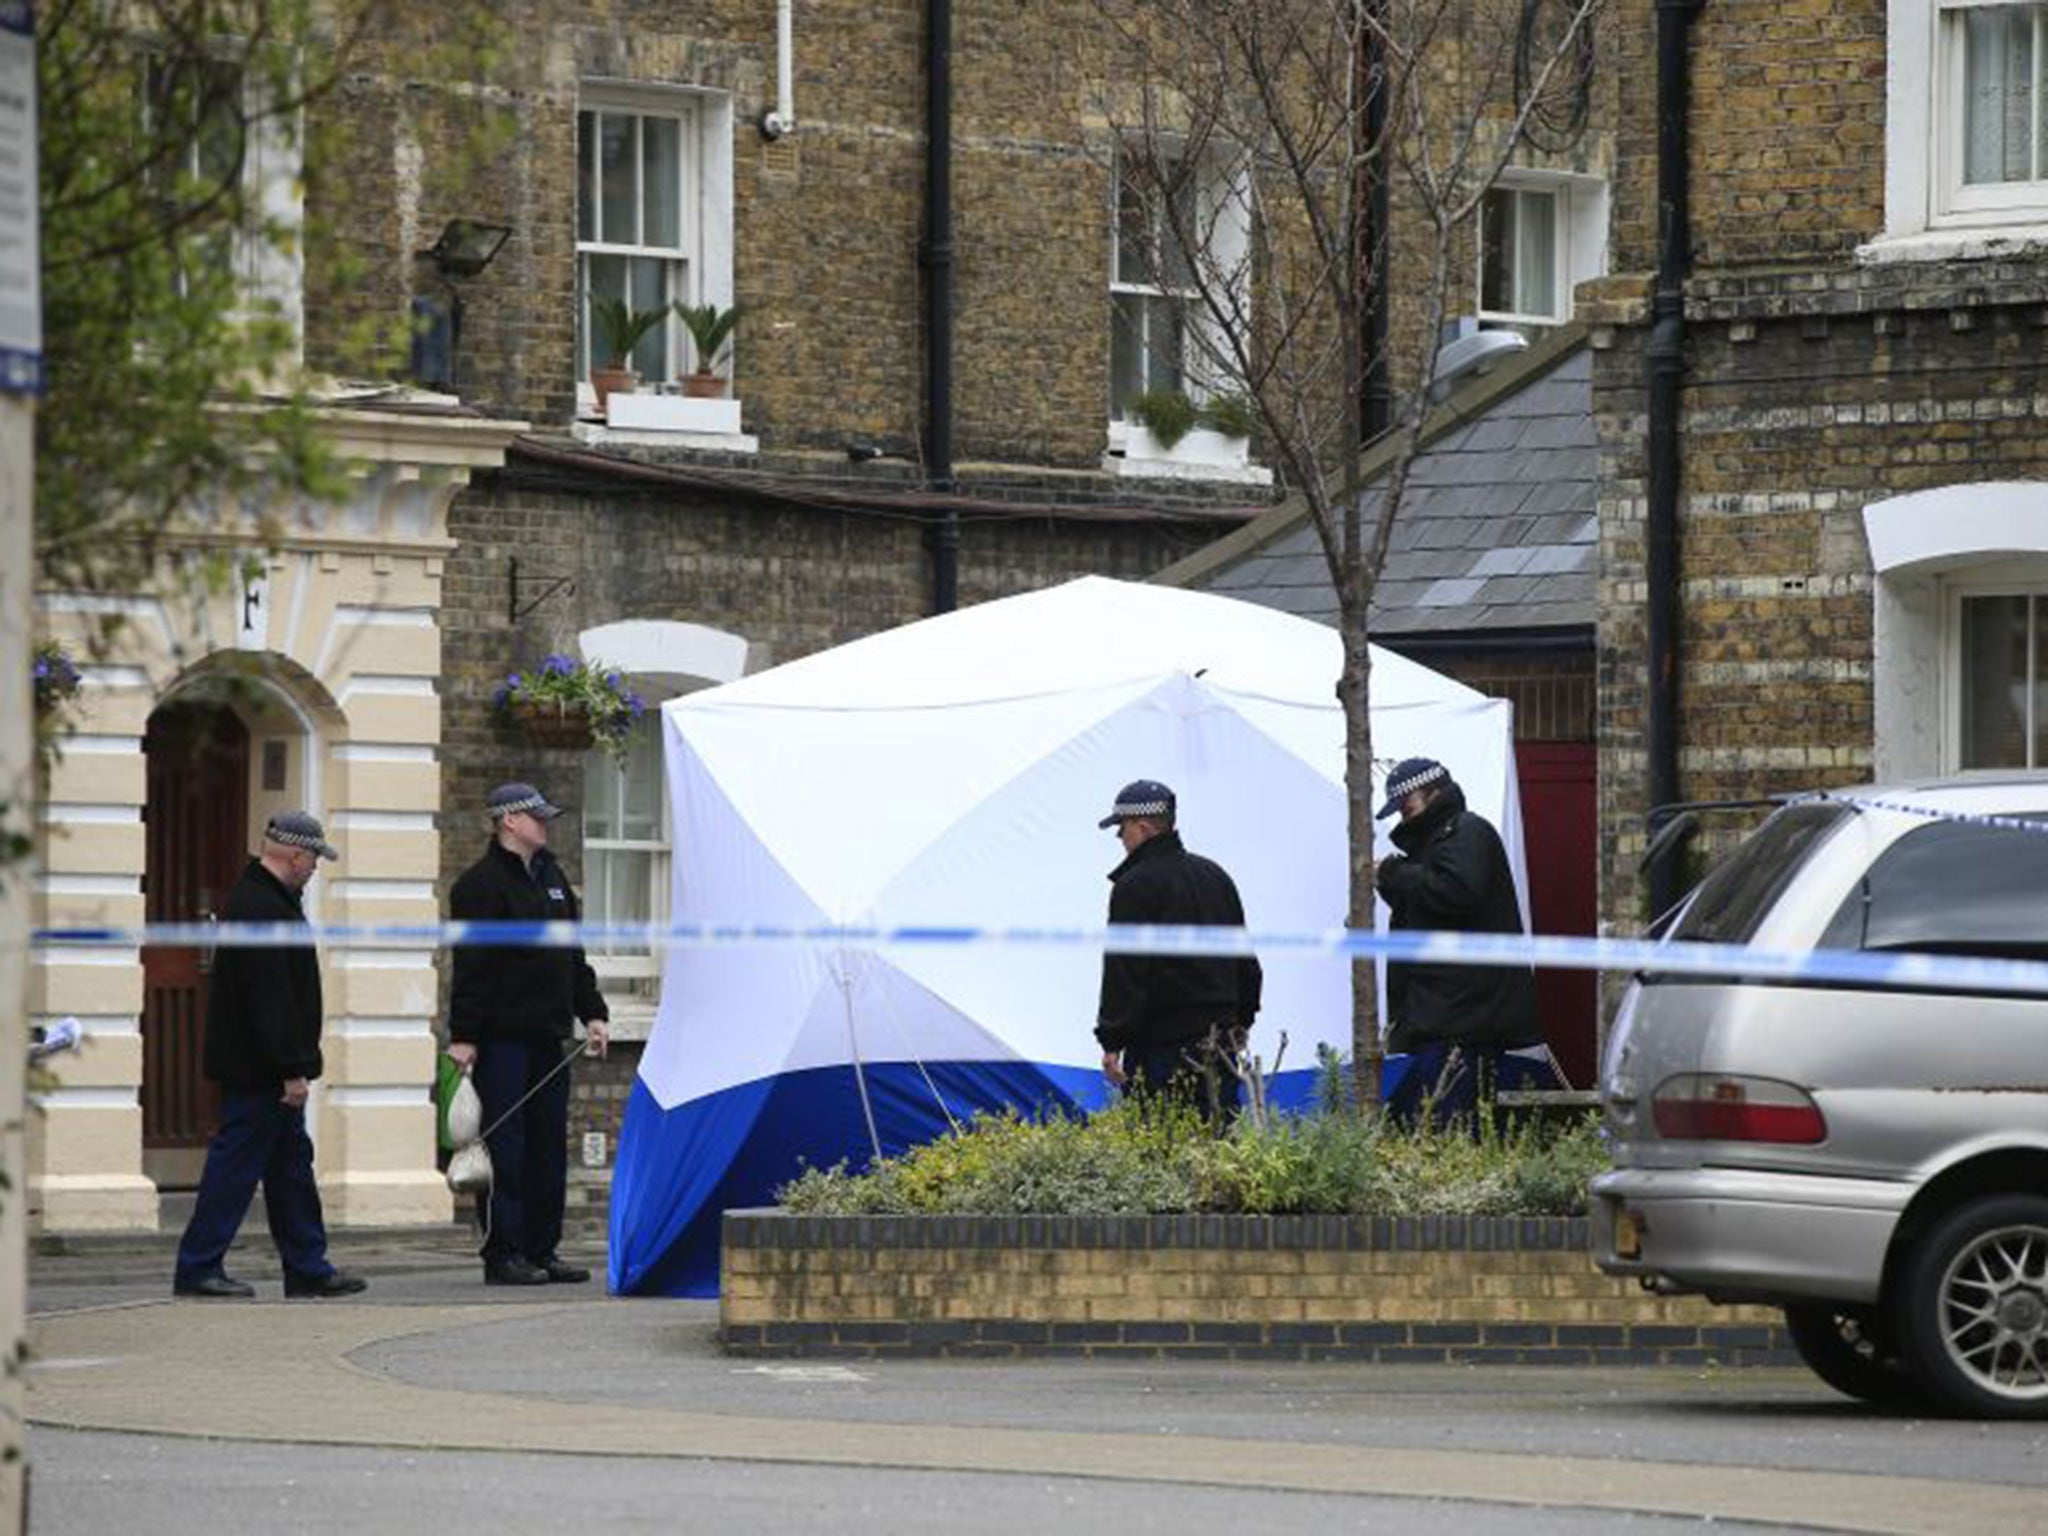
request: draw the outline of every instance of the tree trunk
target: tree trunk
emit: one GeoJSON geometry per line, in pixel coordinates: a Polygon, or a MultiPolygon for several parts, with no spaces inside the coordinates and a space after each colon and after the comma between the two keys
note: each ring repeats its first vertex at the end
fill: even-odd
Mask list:
{"type": "MultiPolygon", "coordinates": [[[[1344,664],[1339,685],[1346,725],[1346,779],[1349,893],[1346,927],[1354,932],[1372,932],[1375,926],[1375,886],[1372,724],[1369,710],[1371,661],[1365,604],[1346,605],[1339,612],[1344,664]]],[[[1380,1109],[1383,1056],[1376,964],[1371,957],[1352,961],[1352,1038],[1353,1072],[1360,1113],[1371,1117],[1380,1109]]]]}

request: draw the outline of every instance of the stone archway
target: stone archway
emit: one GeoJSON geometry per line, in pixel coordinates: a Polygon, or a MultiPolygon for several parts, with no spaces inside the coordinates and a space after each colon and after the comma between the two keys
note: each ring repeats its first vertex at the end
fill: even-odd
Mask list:
{"type": "MultiPolygon", "coordinates": [[[[146,762],[144,898],[146,920],[153,924],[207,922],[217,915],[245,860],[250,732],[236,712],[223,702],[188,697],[172,699],[151,714],[142,743],[146,762]]],[[[146,946],[140,951],[143,970],[142,1055],[143,1167],[157,1187],[188,1187],[196,1183],[219,1098],[201,1069],[210,955],[194,947],[146,946]]]]}

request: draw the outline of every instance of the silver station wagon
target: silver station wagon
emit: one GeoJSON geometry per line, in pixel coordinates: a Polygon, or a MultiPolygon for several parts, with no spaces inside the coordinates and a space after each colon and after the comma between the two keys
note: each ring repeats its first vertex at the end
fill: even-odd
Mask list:
{"type": "MultiPolygon", "coordinates": [[[[1593,1181],[1594,1254],[1601,1268],[1664,1292],[1780,1307],[1800,1356],[1832,1386],[1864,1400],[1983,1416],[2048,1418],[2048,998],[1969,989],[1950,978],[1893,978],[1880,983],[1641,974],[1628,989],[1607,1046],[1600,1087],[1617,1168],[1593,1181]]],[[[1714,870],[1679,910],[1666,941],[2041,961],[2048,958],[2048,778],[1977,778],[1845,791],[1785,805],[1714,870]]]]}

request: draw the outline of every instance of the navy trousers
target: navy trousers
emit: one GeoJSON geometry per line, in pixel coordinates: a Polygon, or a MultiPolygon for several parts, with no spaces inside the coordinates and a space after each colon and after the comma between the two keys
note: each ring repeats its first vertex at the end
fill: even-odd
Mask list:
{"type": "Polygon", "coordinates": [[[1128,1081],[1125,1091],[1133,1100],[1155,1099],[1187,1105],[1220,1131],[1233,1123],[1240,1109],[1240,1083],[1227,1058],[1207,1039],[1196,1039],[1167,1046],[1126,1048],[1120,1056],[1128,1081]]]}
{"type": "Polygon", "coordinates": [[[242,1224],[259,1182],[262,1186],[269,1229],[287,1276],[318,1280],[334,1270],[326,1255],[327,1242],[303,1107],[285,1106],[275,1089],[223,1092],[220,1125],[210,1142],[193,1213],[181,1240],[176,1261],[176,1282],[186,1283],[222,1273],[223,1258],[242,1224]]]}
{"type": "Polygon", "coordinates": [[[1547,1058],[1494,1047],[1436,1045],[1411,1053],[1409,1068],[1386,1103],[1387,1114],[1397,1124],[1414,1128],[1426,1121],[1439,1128],[1462,1122],[1476,1133],[1482,1105],[1490,1106],[1495,1094],[1502,1090],[1555,1088],[1565,1086],[1547,1058]]]}
{"type": "MultiPolygon", "coordinates": [[[[537,1265],[553,1260],[562,1235],[567,1171],[567,1121],[571,1073],[563,1069],[486,1138],[493,1170],[483,1257],[488,1265],[519,1257],[537,1265]]],[[[481,1103],[483,1125],[489,1128],[563,1060],[563,1043],[556,1038],[495,1040],[481,1044],[471,1075],[481,1103]]]]}

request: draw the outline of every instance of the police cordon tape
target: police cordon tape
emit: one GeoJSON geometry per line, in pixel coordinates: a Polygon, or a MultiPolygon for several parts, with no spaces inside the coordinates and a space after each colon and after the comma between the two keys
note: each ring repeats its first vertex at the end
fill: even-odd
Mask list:
{"type": "Polygon", "coordinates": [[[33,931],[30,947],[56,954],[71,949],[132,949],[140,946],[432,950],[447,947],[698,949],[736,947],[850,949],[993,946],[1099,950],[1125,954],[1222,956],[1256,954],[1262,960],[1341,958],[1655,973],[1764,981],[1848,983],[1883,988],[2048,996],[2048,962],[1933,954],[1835,950],[1774,950],[1742,945],[1642,939],[1421,931],[1373,932],[1346,929],[1269,931],[1181,925],[1116,925],[1072,928],[909,925],[885,926],[523,922],[452,922],[414,925],[154,924],[131,927],[50,927],[33,931]]]}

